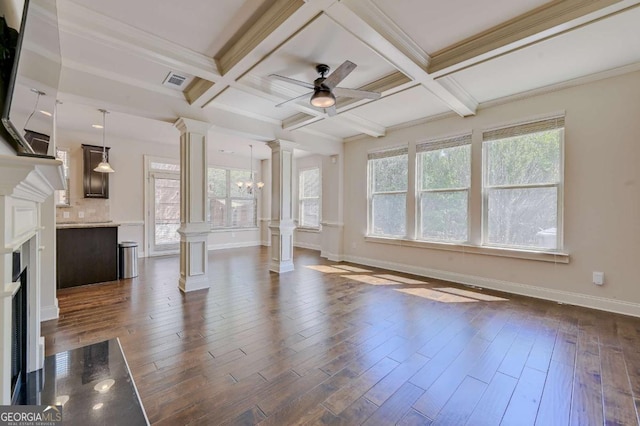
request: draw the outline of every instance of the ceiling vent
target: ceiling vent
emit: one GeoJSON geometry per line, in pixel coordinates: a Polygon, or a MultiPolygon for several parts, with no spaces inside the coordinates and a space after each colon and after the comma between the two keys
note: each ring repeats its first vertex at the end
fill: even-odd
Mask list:
{"type": "Polygon", "coordinates": [[[177,74],[173,72],[170,72],[165,79],[163,83],[165,86],[173,88],[181,89],[187,79],[187,77],[182,75],[177,74]]]}

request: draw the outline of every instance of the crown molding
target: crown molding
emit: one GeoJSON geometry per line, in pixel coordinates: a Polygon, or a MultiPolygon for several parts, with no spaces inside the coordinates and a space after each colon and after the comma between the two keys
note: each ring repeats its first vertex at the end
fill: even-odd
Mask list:
{"type": "Polygon", "coordinates": [[[59,31],[90,40],[99,42],[107,46],[137,55],[175,70],[185,72],[198,77],[214,81],[220,78],[216,63],[212,58],[126,24],[120,21],[95,12],[70,0],[58,0],[59,31]]]}
{"type": "Polygon", "coordinates": [[[278,0],[274,5],[270,7],[244,35],[234,44],[216,58],[221,70],[221,74],[224,75],[257,47],[270,35],[274,32],[292,16],[292,15],[306,4],[303,0],[278,0]]]}
{"type": "Polygon", "coordinates": [[[193,102],[202,96],[207,90],[211,89],[215,83],[205,79],[196,76],[189,86],[183,92],[185,97],[190,104],[193,104],[193,102]]]}
{"type": "Polygon", "coordinates": [[[447,76],[440,79],[436,80],[436,84],[437,83],[444,87],[446,91],[452,94],[457,99],[466,106],[469,110],[476,111],[478,106],[478,101],[470,94],[455,80],[453,76],[447,76]]]}
{"type": "Polygon", "coordinates": [[[504,54],[550,38],[639,5],[640,1],[636,0],[594,0],[590,1],[578,0],[555,0],[517,17],[446,48],[434,53],[427,71],[437,78],[504,54]]]}

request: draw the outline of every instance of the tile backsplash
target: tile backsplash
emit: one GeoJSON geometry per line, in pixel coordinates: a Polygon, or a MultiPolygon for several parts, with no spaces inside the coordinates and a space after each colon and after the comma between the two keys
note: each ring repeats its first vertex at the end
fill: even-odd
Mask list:
{"type": "Polygon", "coordinates": [[[111,221],[109,199],[102,199],[80,198],[72,201],[72,206],[58,206],[56,209],[56,223],[100,222],[111,221]]]}

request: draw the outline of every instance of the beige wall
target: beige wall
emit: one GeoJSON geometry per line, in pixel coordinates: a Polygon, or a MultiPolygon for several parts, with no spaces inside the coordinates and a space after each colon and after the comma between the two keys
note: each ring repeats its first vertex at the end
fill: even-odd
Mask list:
{"type": "MultiPolygon", "coordinates": [[[[387,136],[379,139],[369,138],[345,143],[345,181],[344,196],[345,210],[345,259],[395,268],[401,270],[577,304],[640,315],[640,144],[640,72],[616,77],[479,110],[476,116],[467,118],[453,117],[390,132],[387,136]],[[421,248],[393,246],[365,241],[367,205],[367,152],[373,149],[409,143],[440,136],[473,131],[473,176],[480,176],[481,130],[563,110],[566,114],[565,141],[564,250],[570,254],[570,264],[562,264],[421,248]],[[592,271],[605,271],[605,285],[601,287],[592,284],[592,271]]],[[[476,179],[473,184],[471,220],[480,223],[480,182],[476,179]]]]}
{"type": "MultiPolygon", "coordinates": [[[[71,208],[57,208],[57,215],[60,220],[62,211],[70,211],[70,218],[61,220],[82,221],[77,215],[77,211],[84,210],[86,220],[110,220],[122,224],[119,228],[119,241],[132,240],[139,243],[139,255],[145,255],[146,240],[144,234],[144,156],[163,157],[179,160],[179,135],[176,129],[176,144],[171,144],[125,139],[109,137],[106,145],[110,147],[110,163],[115,170],[110,176],[110,196],[109,200],[83,199],[82,176],[82,153],[81,144],[101,145],[101,134],[78,133],[59,130],[57,143],[60,148],[69,148],[71,163],[70,178],[70,192],[71,208]]],[[[251,230],[217,231],[210,234],[208,244],[210,249],[260,245],[260,235],[257,229],[251,230]]],[[[215,147],[215,141],[209,141],[209,165],[245,169],[249,167],[249,158],[219,153],[215,147]]],[[[260,171],[260,160],[254,160],[254,171],[260,171]]],[[[260,217],[260,200],[259,205],[258,217],[260,217]]]]}

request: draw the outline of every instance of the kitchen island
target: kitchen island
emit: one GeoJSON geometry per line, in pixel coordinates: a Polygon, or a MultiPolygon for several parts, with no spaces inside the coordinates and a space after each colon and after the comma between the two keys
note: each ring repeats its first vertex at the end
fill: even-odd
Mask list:
{"type": "Polygon", "coordinates": [[[84,222],[82,223],[60,223],[56,225],[57,245],[56,255],[57,273],[57,288],[65,288],[88,284],[118,280],[118,224],[113,222],[84,222]]]}

